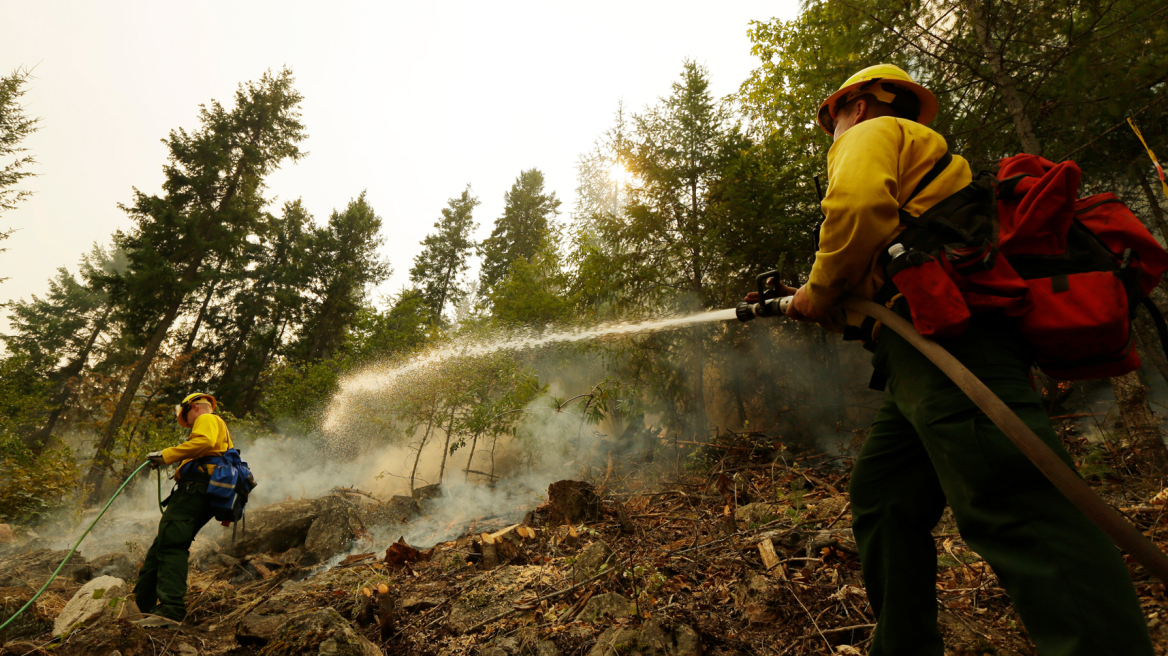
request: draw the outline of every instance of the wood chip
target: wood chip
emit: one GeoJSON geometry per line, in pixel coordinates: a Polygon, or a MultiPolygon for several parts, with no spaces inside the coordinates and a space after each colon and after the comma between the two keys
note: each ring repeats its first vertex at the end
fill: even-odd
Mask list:
{"type": "Polygon", "coordinates": [[[772,542],[769,538],[765,538],[758,543],[758,549],[762,558],[764,565],[768,571],[772,571],[781,562],[776,552],[772,542]]]}
{"type": "Polygon", "coordinates": [[[273,576],[273,573],[265,566],[261,563],[257,561],[252,561],[252,565],[265,581],[269,579],[273,576]]]}

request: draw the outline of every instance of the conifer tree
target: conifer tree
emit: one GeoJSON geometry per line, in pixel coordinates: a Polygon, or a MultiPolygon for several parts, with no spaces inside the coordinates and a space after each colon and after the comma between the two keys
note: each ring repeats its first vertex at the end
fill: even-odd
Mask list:
{"type": "Polygon", "coordinates": [[[530,260],[544,242],[552,220],[558,215],[561,202],[553,192],[545,192],[543,173],[534,168],[522,172],[505,196],[505,205],[503,214],[496,222],[490,237],[481,243],[479,253],[483,259],[480,280],[483,293],[488,294],[500,280],[506,276],[509,266],[518,258],[530,260]]]}
{"type": "Polygon", "coordinates": [[[318,362],[332,357],[363,305],[367,288],[383,281],[392,273],[389,264],[378,256],[377,249],[384,242],[381,234],[382,220],[368,203],[364,192],[351,201],[343,212],[333,211],[327,227],[316,232],[309,245],[312,277],[308,286],[311,298],[308,305],[307,315],[294,352],[299,361],[318,362]]]}
{"type": "Polygon", "coordinates": [[[296,161],[303,155],[298,145],[306,136],[299,114],[300,95],[293,87],[293,74],[287,68],[276,74],[266,73],[260,80],[239,86],[233,107],[226,108],[216,101],[200,108],[200,127],[192,132],[177,128],[164,140],[169,152],[162,195],[149,195],[135,190],[133,205],[123,207],[137,224],[124,243],[130,259],[125,273],[107,279],[114,299],[119,308],[119,318],[128,326],[142,327],[136,336],[142,351],[101,437],[86,480],[91,500],[97,498],[111,458],[111,451],[139,386],[182,309],[196,301],[193,295],[215,271],[216,262],[235,257],[253,235],[264,204],[264,178],[286,160],[296,161]]]}
{"type": "MultiPolygon", "coordinates": [[[[18,203],[31,195],[30,191],[15,188],[18,183],[35,174],[26,168],[35,163],[33,157],[23,154],[26,150],[21,144],[25,138],[38,130],[39,119],[26,117],[19,100],[26,92],[30,73],[22,68],[0,79],[0,159],[10,160],[0,167],[0,213],[13,209],[18,203]]],[[[0,228],[0,242],[9,237],[12,231],[0,228]]]]}
{"type": "Polygon", "coordinates": [[[415,257],[414,264],[410,271],[410,280],[418,290],[422,301],[429,309],[430,321],[435,324],[441,323],[446,306],[458,304],[468,293],[461,278],[468,268],[468,257],[475,244],[472,235],[479,225],[473,221],[473,209],[480,204],[479,200],[471,195],[469,183],[460,196],[448,200],[448,207],[441,209],[441,219],[433,224],[436,231],[428,235],[421,243],[423,250],[415,257]]]}
{"type": "Polygon", "coordinates": [[[81,280],[62,266],[49,282],[49,291],[42,299],[34,295],[27,301],[21,300],[11,303],[10,324],[13,333],[2,337],[9,353],[21,355],[32,373],[42,380],[49,391],[48,414],[37,422],[38,427],[22,436],[27,446],[36,454],[42,450],[63,413],[68,410],[77,378],[101,350],[101,340],[111,328],[112,305],[106,292],[92,282],[100,276],[115,274],[126,266],[126,254],[116,247],[108,250],[96,245],[81,259],[81,280]]]}

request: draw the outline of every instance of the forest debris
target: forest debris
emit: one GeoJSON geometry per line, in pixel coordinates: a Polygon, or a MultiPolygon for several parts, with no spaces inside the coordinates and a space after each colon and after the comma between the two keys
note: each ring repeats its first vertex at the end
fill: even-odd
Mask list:
{"type": "Polygon", "coordinates": [[[338,565],[338,567],[345,567],[370,559],[375,558],[376,554],[374,553],[365,553],[361,554],[353,554],[343,559],[338,565]]]}
{"type": "Polygon", "coordinates": [[[758,544],[758,549],[762,558],[764,566],[767,571],[772,571],[781,562],[774,548],[772,541],[768,538],[763,538],[758,544]]]}
{"type": "Polygon", "coordinates": [[[258,560],[252,560],[250,563],[265,581],[273,577],[273,572],[258,560]]]}
{"type": "Polygon", "coordinates": [[[337,611],[331,608],[325,608],[307,612],[288,619],[265,647],[264,653],[273,656],[293,656],[307,653],[328,652],[358,656],[381,656],[381,650],[367,639],[355,631],[337,611]]]}
{"type": "Polygon", "coordinates": [[[0,523],[0,544],[7,544],[12,542],[14,538],[14,534],[11,525],[4,523],[0,523]]]}
{"type": "MultiPolygon", "coordinates": [[[[55,551],[45,548],[40,548],[28,552],[15,554],[0,560],[0,587],[29,586],[35,588],[43,584],[69,554],[68,550],[55,551]]],[[[72,580],[79,583],[89,580],[93,575],[88,561],[78,553],[74,553],[61,569],[58,579],[72,580]]]]}
{"type": "Polygon", "coordinates": [[[411,546],[406,543],[402,535],[397,542],[393,544],[387,549],[384,561],[387,565],[394,567],[406,565],[407,563],[428,560],[428,556],[426,552],[422,552],[411,546]]]}

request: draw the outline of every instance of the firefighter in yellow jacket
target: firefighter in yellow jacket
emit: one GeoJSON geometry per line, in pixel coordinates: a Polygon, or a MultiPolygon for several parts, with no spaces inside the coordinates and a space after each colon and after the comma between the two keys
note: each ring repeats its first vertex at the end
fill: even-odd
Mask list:
{"type": "Polygon", "coordinates": [[[199,531],[214,515],[206,493],[211,465],[194,462],[201,458],[222,455],[233,446],[229,431],[223,419],[214,413],[218,403],[211,395],[196,393],[188,396],[175,408],[178,425],[191,430],[188,439],[180,445],[149,454],[148,459],[158,466],[180,463],[175,473],[176,488],[167,501],[157,535],[145,558],[134,589],[135,599],[140,610],[149,615],[138,623],[144,626],[175,627],[184,620],[190,545],[199,531]]]}
{"type": "MultiPolygon", "coordinates": [[[[874,298],[884,284],[883,255],[902,230],[900,209],[916,216],[972,181],[968,163],[957,155],[948,156],[945,139],[926,126],[939,111],[935,96],[894,65],[876,65],[856,74],[822,104],[817,121],[836,140],[828,152],[829,187],[821,206],[825,215],[818,251],[808,282],[794,293],[788,316],[817,322],[868,342],[877,376],[887,381],[888,393],[855,464],[850,485],[854,529],[870,604],[877,619],[870,656],[942,656],[945,650],[937,627],[936,546],[931,533],[948,503],[966,543],[990,564],[1019,612],[1029,634],[1043,656],[1150,656],[1154,650],[1127,568],[1110,540],[1063,497],[1006,437],[942,372],[892,330],[872,334],[861,315],[841,316],[831,309],[842,293],[874,298]]],[[[1008,318],[976,314],[964,334],[941,343],[1013,409],[1067,464],[1072,464],[1029,381],[1030,358],[1024,342],[1008,318]]],[[[908,317],[903,298],[893,308],[908,317]]]]}

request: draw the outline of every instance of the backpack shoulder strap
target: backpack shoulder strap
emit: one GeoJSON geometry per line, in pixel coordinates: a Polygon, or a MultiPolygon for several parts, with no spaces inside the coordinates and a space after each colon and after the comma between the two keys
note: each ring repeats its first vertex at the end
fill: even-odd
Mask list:
{"type": "Polygon", "coordinates": [[[930,170],[924,176],[913,190],[908,198],[902,206],[902,208],[910,202],[943,172],[950,164],[953,158],[951,153],[946,151],[930,170]]]}

